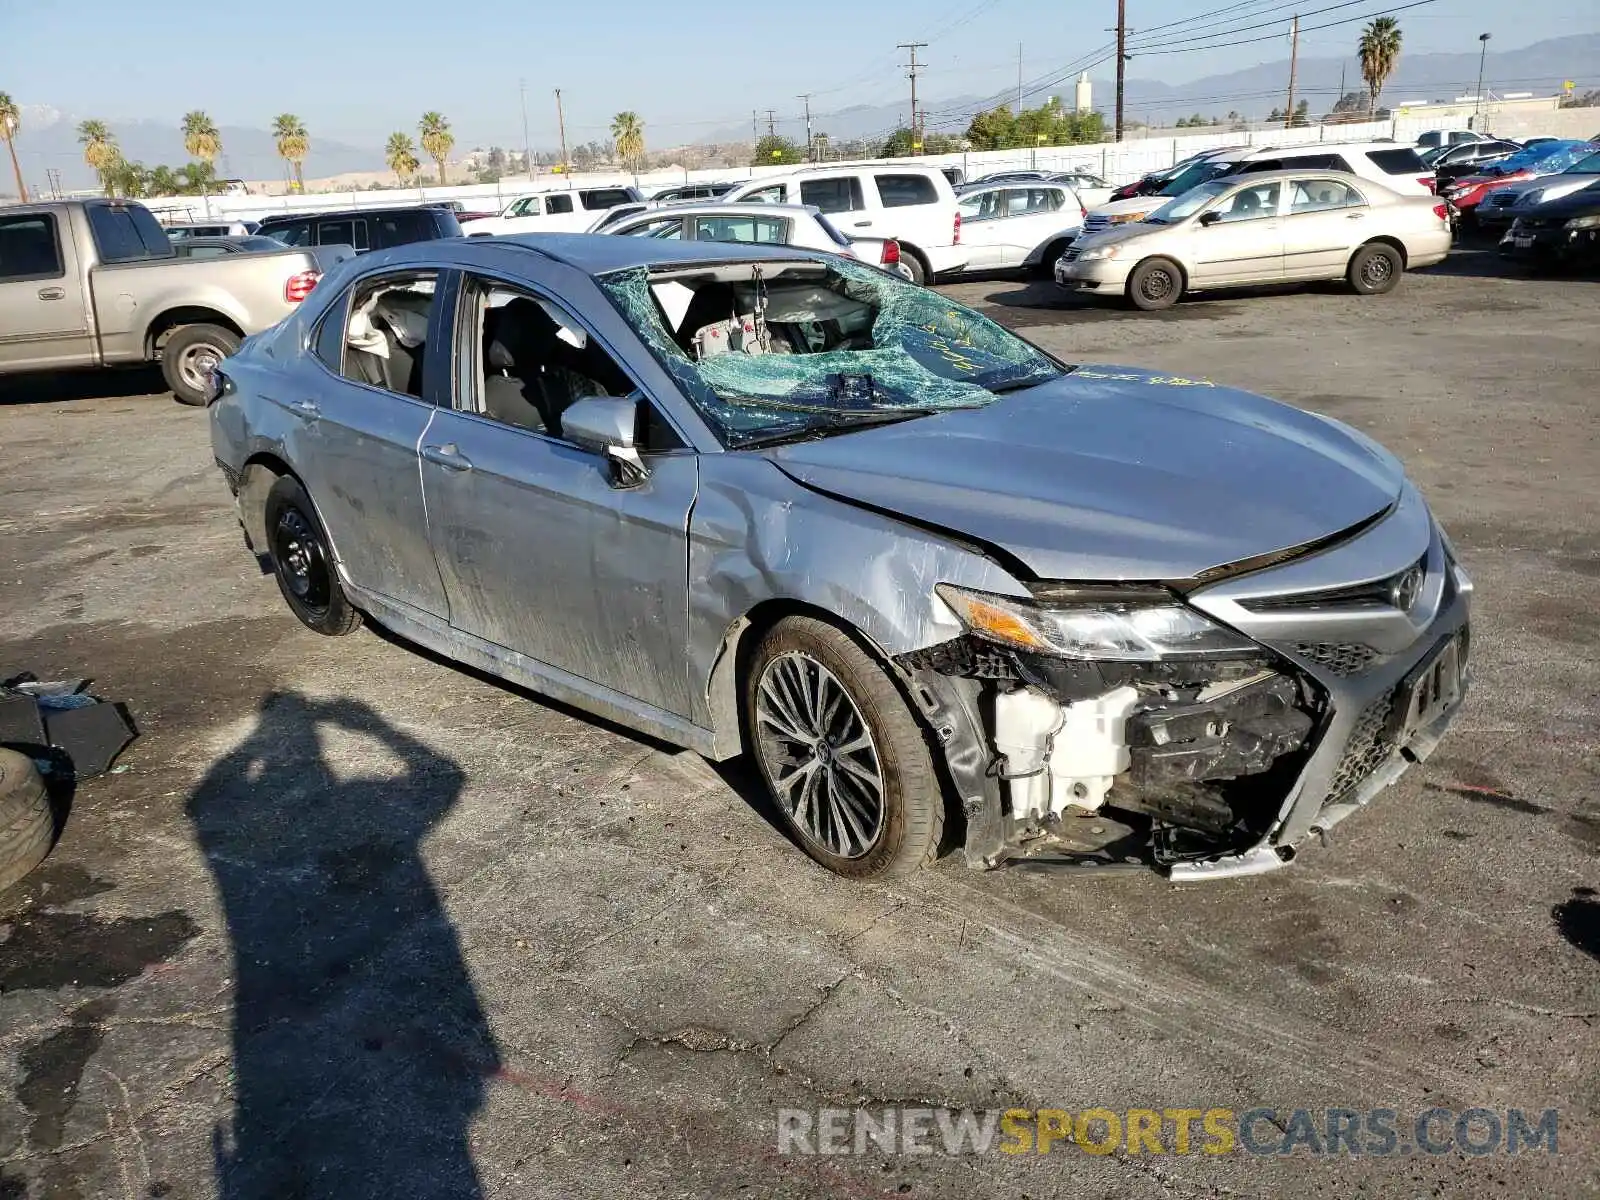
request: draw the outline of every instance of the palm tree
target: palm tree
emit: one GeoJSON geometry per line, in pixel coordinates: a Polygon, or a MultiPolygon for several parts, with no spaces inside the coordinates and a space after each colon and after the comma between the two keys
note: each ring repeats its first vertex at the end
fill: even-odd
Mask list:
{"type": "Polygon", "coordinates": [[[1358,42],[1358,51],[1362,76],[1368,86],[1370,97],[1369,115],[1376,114],[1379,92],[1396,67],[1401,50],[1402,33],[1396,20],[1389,17],[1377,17],[1365,27],[1358,42]]]}
{"type": "Polygon", "coordinates": [[[439,182],[442,187],[446,184],[446,161],[454,143],[454,137],[449,131],[449,122],[442,114],[432,111],[424,113],[419,124],[420,141],[423,148],[437,164],[439,173],[439,182]]]}
{"type": "Polygon", "coordinates": [[[630,110],[615,114],[610,129],[618,153],[636,174],[645,154],[644,125],[637,113],[630,110]]]}
{"type": "Polygon", "coordinates": [[[19,108],[8,93],[0,92],[0,137],[6,141],[12,164],[20,201],[24,203],[28,202],[28,194],[23,180],[14,145],[14,138],[20,126],[20,113],[19,108]]]}
{"type": "Polygon", "coordinates": [[[210,168],[215,160],[222,152],[222,143],[220,133],[211,118],[202,110],[194,110],[184,116],[182,125],[187,153],[210,168]]]}
{"type": "Polygon", "coordinates": [[[396,173],[398,183],[402,186],[415,174],[420,165],[412,138],[406,132],[395,132],[389,136],[386,147],[386,160],[390,168],[396,173]]]}
{"type": "Polygon", "coordinates": [[[91,119],[80,123],[78,127],[78,139],[83,146],[85,161],[98,173],[107,196],[114,195],[114,177],[115,169],[121,158],[115,139],[103,121],[91,119]]]}
{"type": "Polygon", "coordinates": [[[159,165],[151,170],[148,187],[151,195],[161,197],[178,195],[182,184],[176,173],[169,166],[159,165]]]}
{"type": "Polygon", "coordinates": [[[304,193],[303,162],[309,150],[309,139],[305,126],[298,117],[290,113],[284,113],[274,119],[273,130],[279,155],[293,166],[294,187],[299,193],[304,193]]]}

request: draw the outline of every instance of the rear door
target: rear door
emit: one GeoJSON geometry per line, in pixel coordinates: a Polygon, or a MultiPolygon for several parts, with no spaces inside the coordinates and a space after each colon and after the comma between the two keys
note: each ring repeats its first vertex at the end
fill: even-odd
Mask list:
{"type": "Polygon", "coordinates": [[[88,365],[94,361],[94,345],[82,275],[69,228],[63,228],[58,212],[40,210],[0,212],[0,366],[15,370],[88,365]]]}
{"type": "Polygon", "coordinates": [[[661,419],[641,415],[639,438],[650,476],[635,488],[614,487],[605,458],[562,437],[561,413],[583,396],[644,394],[595,332],[557,297],[557,285],[573,272],[534,265],[517,281],[464,272],[456,317],[454,406],[440,411],[422,446],[422,479],[436,559],[447,592],[451,625],[466,634],[546,665],[554,682],[590,693],[603,689],[685,719],[692,712],[687,653],[687,523],[698,482],[697,458],[661,419]]]}
{"type": "Polygon", "coordinates": [[[855,231],[863,232],[874,229],[875,219],[880,215],[865,194],[860,172],[840,172],[842,173],[802,177],[799,181],[799,204],[815,207],[832,218],[835,224],[848,234],[855,231]]]}
{"type": "Polygon", "coordinates": [[[1000,265],[1004,257],[1006,198],[1012,189],[990,188],[962,195],[957,206],[961,217],[962,245],[967,253],[967,271],[992,269],[1000,265]]]}
{"type": "Polygon", "coordinates": [[[1359,191],[1338,179],[1310,177],[1288,181],[1288,209],[1283,221],[1284,274],[1287,279],[1336,277],[1343,274],[1355,244],[1366,239],[1364,231],[1369,223],[1370,207],[1359,191]]]}
{"type": "Polygon", "coordinates": [[[441,342],[437,271],[388,271],[362,277],[330,308],[314,331],[312,349],[299,369],[284,374],[271,400],[292,415],[295,427],[285,443],[319,513],[346,576],[354,585],[442,624],[447,614],[446,598],[430,545],[419,471],[418,448],[436,409],[429,398],[448,385],[449,355],[431,353],[441,342]]]}
{"type": "Polygon", "coordinates": [[[374,247],[370,241],[368,223],[363,217],[352,218],[345,217],[318,220],[316,227],[314,245],[345,245],[353,247],[357,253],[363,253],[374,247]]]}
{"type": "Polygon", "coordinates": [[[1195,268],[1192,282],[1197,286],[1277,282],[1283,278],[1283,239],[1280,203],[1284,187],[1279,179],[1236,189],[1226,195],[1208,211],[1216,214],[1215,222],[1196,225],[1193,238],[1195,268]]]}

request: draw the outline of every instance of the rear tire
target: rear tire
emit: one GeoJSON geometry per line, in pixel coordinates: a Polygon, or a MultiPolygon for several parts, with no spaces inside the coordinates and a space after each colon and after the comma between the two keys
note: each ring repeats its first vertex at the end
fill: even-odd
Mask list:
{"type": "Polygon", "coordinates": [[[239,349],[241,338],[230,330],[211,323],[180,326],[170,334],[161,351],[161,367],[164,379],[177,400],[190,406],[204,406],[209,398],[208,377],[212,368],[239,349]]]}
{"type": "Polygon", "coordinates": [[[1045,250],[1040,261],[1033,269],[1033,273],[1037,278],[1048,279],[1054,279],[1054,268],[1056,261],[1060,258],[1071,243],[1071,239],[1060,239],[1050,244],[1045,250]]]}
{"type": "Polygon", "coordinates": [[[285,475],[274,483],[264,503],[264,520],[268,552],[280,590],[292,611],[310,630],[329,636],[340,636],[352,632],[361,622],[361,613],[351,605],[342,590],[327,539],[309,497],[298,479],[285,475]]]}
{"type": "Polygon", "coordinates": [[[1385,243],[1368,243],[1357,250],[1350,261],[1346,277],[1351,288],[1358,294],[1370,295],[1386,294],[1397,285],[1404,270],[1403,258],[1398,250],[1385,243]]]}
{"type": "Polygon", "coordinates": [[[883,667],[841,629],[811,617],[783,619],[762,637],[750,659],[742,685],[745,740],[772,800],[798,844],[812,859],[845,878],[860,879],[908,874],[936,859],[945,817],[945,801],[926,732],[883,667]]]}
{"type": "Polygon", "coordinates": [[[919,253],[902,243],[901,248],[901,263],[909,272],[911,282],[919,286],[926,286],[929,281],[929,273],[919,253]]]}
{"type": "Polygon", "coordinates": [[[1172,307],[1182,295],[1184,288],[1182,269],[1169,259],[1155,257],[1140,263],[1129,276],[1127,284],[1128,299],[1138,308],[1144,311],[1159,311],[1172,307]]]}
{"type": "Polygon", "coordinates": [[[54,820],[45,784],[37,767],[25,754],[7,749],[0,749],[0,892],[21,880],[48,855],[54,835],[54,820]]]}

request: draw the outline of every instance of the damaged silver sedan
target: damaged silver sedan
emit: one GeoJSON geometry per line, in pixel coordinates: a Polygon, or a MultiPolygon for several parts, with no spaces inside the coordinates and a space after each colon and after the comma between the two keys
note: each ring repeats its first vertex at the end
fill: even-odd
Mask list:
{"type": "Polygon", "coordinates": [[[1431,752],[1466,694],[1470,583],[1423,499],[1384,449],[1338,422],[1238,391],[1139,369],[1064,365],[980,315],[871,267],[804,250],[581,236],[430,242],[368,255],[329,274],[296,314],[225,362],[211,410],[213,442],[251,546],[270,563],[287,604],[314,631],[347,634],[365,617],[440,653],[717,760],[748,753],[801,849],[843,876],[911,871],[960,839],[969,863],[1151,864],[1181,879],[1276,868],[1431,752]]]}

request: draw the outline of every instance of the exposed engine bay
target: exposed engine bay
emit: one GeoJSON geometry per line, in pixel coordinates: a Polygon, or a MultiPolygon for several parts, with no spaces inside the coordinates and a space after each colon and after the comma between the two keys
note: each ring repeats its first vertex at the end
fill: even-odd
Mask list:
{"type": "MultiPolygon", "coordinates": [[[[969,831],[969,854],[991,867],[1009,859],[1043,858],[1083,865],[1157,865],[1236,853],[1260,841],[1277,817],[1286,790],[1303,765],[1325,704],[1318,688],[1264,651],[1258,656],[1139,663],[1076,662],[1002,646],[970,634],[898,658],[915,682],[935,674],[941,682],[919,698],[925,703],[953,690],[991,740],[977,764],[950,760],[953,774],[975,766],[983,779],[957,780],[958,791],[971,798],[974,784],[999,791],[999,826],[969,831]]],[[[968,801],[968,823],[985,819],[982,809],[968,801]]]]}

